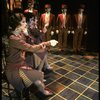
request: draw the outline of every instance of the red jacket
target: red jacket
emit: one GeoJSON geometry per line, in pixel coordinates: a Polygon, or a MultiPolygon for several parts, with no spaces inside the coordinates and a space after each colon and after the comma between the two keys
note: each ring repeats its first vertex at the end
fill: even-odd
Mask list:
{"type": "MultiPolygon", "coordinates": [[[[50,12],[50,17],[48,29],[50,27],[52,27],[53,31],[55,28],[55,15],[51,13],[50,12]]],[[[45,23],[45,15],[47,14],[44,13],[42,15],[41,13],[40,22],[39,26],[40,24],[39,28],[42,29],[44,27],[45,23]]]]}

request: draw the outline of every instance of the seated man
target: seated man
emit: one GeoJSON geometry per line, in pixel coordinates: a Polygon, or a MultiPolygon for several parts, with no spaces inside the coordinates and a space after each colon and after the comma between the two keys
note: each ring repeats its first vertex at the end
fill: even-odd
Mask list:
{"type": "MultiPolygon", "coordinates": [[[[40,71],[44,70],[45,71],[52,71],[53,67],[52,67],[48,64],[47,55],[48,54],[47,49],[45,51],[38,53],[34,53],[26,52],[26,62],[29,66],[33,68],[35,64],[35,69],[39,70],[40,71]]],[[[38,44],[42,42],[42,38],[41,33],[37,30],[35,29],[31,30],[33,29],[29,29],[30,31],[30,33],[27,37],[26,42],[33,45],[34,44],[38,44]]]]}
{"type": "MultiPolygon", "coordinates": [[[[27,15],[26,18],[27,16],[27,21],[28,25],[29,35],[28,34],[26,42],[32,44],[33,45],[34,44],[38,44],[42,42],[43,42],[43,33],[45,30],[42,32],[39,31],[38,26],[38,17],[39,19],[38,15],[38,11],[32,8],[34,8],[34,3],[32,4],[28,4],[31,5],[28,10],[27,8],[24,12],[25,15],[27,15]],[[30,11],[31,10],[33,11],[30,11]]],[[[49,70],[50,71],[52,71],[53,67],[52,67],[48,64],[47,57],[47,50],[44,51],[40,53],[34,53],[26,52],[26,62],[30,67],[34,68],[35,65],[35,69],[39,70],[40,71],[44,70],[45,72],[49,70]]]]}

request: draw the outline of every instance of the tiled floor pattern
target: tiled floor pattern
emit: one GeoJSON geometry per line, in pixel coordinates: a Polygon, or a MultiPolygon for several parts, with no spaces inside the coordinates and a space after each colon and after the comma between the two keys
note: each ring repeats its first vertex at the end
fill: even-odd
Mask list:
{"type": "MultiPolygon", "coordinates": [[[[45,99],[46,100],[99,100],[99,66],[99,59],[98,55],[96,58],[91,59],[87,59],[85,58],[81,55],[69,54],[70,53],[66,54],[60,53],[57,54],[54,52],[48,54],[48,60],[50,65],[53,66],[54,70],[54,71],[50,73],[45,76],[46,81],[45,83],[46,87],[50,89],[54,94],[53,96],[45,99]]],[[[32,100],[41,100],[43,99],[38,99],[36,96],[32,95],[32,100]]],[[[6,96],[2,95],[2,100],[9,100],[6,96]]],[[[3,82],[2,86],[6,86],[7,85],[3,82]]],[[[4,88],[3,90],[3,94],[6,94],[4,88]]],[[[15,98],[14,100],[16,100],[15,98]]]]}

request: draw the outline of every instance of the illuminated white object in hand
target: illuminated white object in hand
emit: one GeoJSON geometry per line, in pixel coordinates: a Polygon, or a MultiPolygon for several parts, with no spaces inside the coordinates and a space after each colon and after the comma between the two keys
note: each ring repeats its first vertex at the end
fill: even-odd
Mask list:
{"type": "Polygon", "coordinates": [[[54,35],[54,33],[55,32],[51,31],[51,35],[54,35]]]}
{"type": "Polygon", "coordinates": [[[50,40],[51,46],[56,46],[58,42],[59,41],[54,40],[50,40]]]}

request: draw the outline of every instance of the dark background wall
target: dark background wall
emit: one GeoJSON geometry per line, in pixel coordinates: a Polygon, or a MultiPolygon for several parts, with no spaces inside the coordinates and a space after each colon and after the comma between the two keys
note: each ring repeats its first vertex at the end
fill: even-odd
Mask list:
{"type": "Polygon", "coordinates": [[[99,30],[99,24],[100,20],[98,19],[100,19],[99,14],[99,10],[100,12],[99,7],[99,3],[100,5],[99,0],[90,0],[90,2],[88,2],[88,8],[87,6],[88,10],[87,8],[88,16],[88,34],[89,32],[87,39],[88,37],[87,42],[87,49],[90,51],[94,50],[95,51],[99,51],[99,33],[100,35],[99,30]]]}

